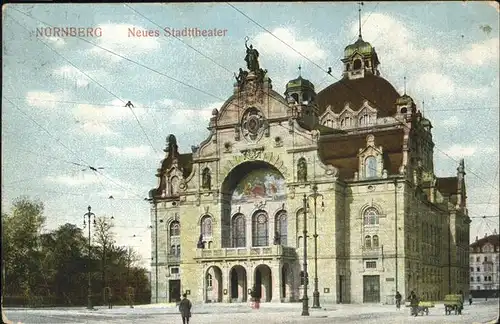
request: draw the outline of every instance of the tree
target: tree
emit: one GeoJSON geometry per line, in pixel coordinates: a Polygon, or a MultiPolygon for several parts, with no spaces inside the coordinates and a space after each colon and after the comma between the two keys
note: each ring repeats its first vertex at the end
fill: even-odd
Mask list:
{"type": "Polygon", "coordinates": [[[36,289],[42,273],[41,269],[39,243],[39,237],[45,221],[43,214],[44,207],[42,202],[38,201],[33,201],[26,197],[20,197],[15,200],[9,214],[2,214],[2,242],[3,258],[5,269],[5,284],[4,288],[7,293],[17,295],[24,293],[29,297],[36,289]]]}
{"type": "Polygon", "coordinates": [[[114,226],[112,222],[104,217],[98,217],[95,223],[94,236],[95,242],[97,246],[97,250],[100,256],[101,264],[101,285],[103,297],[104,300],[104,288],[108,286],[106,275],[107,269],[107,254],[111,249],[114,243],[114,234],[112,230],[113,226],[114,226]]]}

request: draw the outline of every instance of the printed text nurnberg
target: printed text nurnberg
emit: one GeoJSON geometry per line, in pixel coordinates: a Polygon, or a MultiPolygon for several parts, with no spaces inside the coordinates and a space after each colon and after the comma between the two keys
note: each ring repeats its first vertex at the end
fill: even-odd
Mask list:
{"type": "Polygon", "coordinates": [[[226,36],[228,29],[217,29],[219,28],[206,29],[195,27],[187,27],[180,29],[166,27],[162,30],[156,29],[149,30],[141,29],[133,27],[134,28],[128,28],[128,37],[158,37],[162,36],[171,37],[222,37],[226,36]]]}
{"type": "Polygon", "coordinates": [[[36,28],[36,37],[102,37],[103,31],[102,33],[102,28],[98,27],[71,27],[68,26],[64,27],[42,27],[36,28]]]}

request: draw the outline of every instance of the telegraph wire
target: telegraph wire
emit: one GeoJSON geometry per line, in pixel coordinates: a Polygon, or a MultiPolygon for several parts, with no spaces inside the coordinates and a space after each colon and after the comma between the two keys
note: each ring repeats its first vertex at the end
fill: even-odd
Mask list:
{"type": "MultiPolygon", "coordinates": [[[[64,56],[50,46],[39,38],[36,38],[52,51],[63,59],[77,70],[95,83],[100,87],[117,99],[125,103],[125,101],[109,90],[93,78],[79,68],[64,56]]],[[[145,130],[136,115],[131,106],[127,105],[137,122],[145,136],[147,140],[153,149],[155,152],[159,151],[155,148],[145,130]]],[[[29,32],[28,28],[23,25],[17,21],[14,17],[7,14],[12,20],[29,32]]],[[[21,13],[26,16],[32,18],[28,15],[14,8],[11,9],[21,13]]]]}
{"type": "MultiPolygon", "coordinates": [[[[185,83],[169,76],[156,70],[148,67],[141,63],[137,62],[91,42],[85,39],[77,37],[88,43],[104,50],[108,52],[124,59],[128,61],[143,67],[153,72],[157,73],[191,88],[215,98],[219,100],[225,101],[224,99],[220,98],[209,93],[205,91],[192,86],[185,83]]],[[[262,28],[269,33],[274,37],[279,40],[297,53],[309,61],[332,77],[340,82],[349,89],[350,87],[337,78],[325,71],[317,64],[309,59],[273,34],[268,30],[264,27],[259,24],[235,7],[229,3],[227,4],[232,7],[246,17],[252,21],[257,25],[262,28]]],[[[480,177],[469,168],[469,172],[477,177],[485,183],[496,189],[498,189],[480,177]]],[[[18,10],[14,9],[24,15],[34,20],[36,20],[50,26],[52,26],[18,10]]],[[[436,146],[436,150],[440,152],[452,160],[458,163],[458,161],[453,158],[446,153],[440,150],[436,146]]],[[[363,94],[356,90],[350,89],[350,90],[358,92],[362,97],[371,102],[370,100],[366,98],[363,94]]],[[[409,127],[403,123],[399,121],[398,122],[405,127],[409,127]]],[[[300,133],[301,136],[307,137],[300,133]]]]}

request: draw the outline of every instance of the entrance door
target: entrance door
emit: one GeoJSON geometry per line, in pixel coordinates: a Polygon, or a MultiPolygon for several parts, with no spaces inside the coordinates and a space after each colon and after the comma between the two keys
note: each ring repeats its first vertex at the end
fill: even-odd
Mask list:
{"type": "Polygon", "coordinates": [[[181,289],[181,281],[179,280],[169,280],[169,302],[176,302],[180,300],[181,292],[180,287],[181,289]]]}
{"type": "Polygon", "coordinates": [[[380,279],[378,275],[374,276],[363,276],[363,302],[366,303],[379,303],[380,301],[380,279]]]}
{"type": "Polygon", "coordinates": [[[230,274],[231,280],[231,299],[237,299],[238,297],[238,275],[236,269],[233,268],[231,271],[231,276],[230,274]]]}

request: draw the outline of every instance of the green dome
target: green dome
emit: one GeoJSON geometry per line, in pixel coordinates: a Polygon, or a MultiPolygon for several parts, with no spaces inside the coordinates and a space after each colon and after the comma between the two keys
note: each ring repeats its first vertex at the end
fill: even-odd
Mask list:
{"type": "Polygon", "coordinates": [[[409,104],[413,102],[413,99],[409,96],[406,94],[404,94],[404,95],[400,97],[396,100],[396,104],[398,105],[402,105],[409,104]]]}
{"type": "Polygon", "coordinates": [[[371,44],[367,42],[365,42],[360,36],[357,41],[353,44],[347,46],[344,51],[344,55],[346,58],[351,56],[353,53],[357,51],[359,53],[363,55],[366,54],[371,54],[373,50],[373,48],[371,44]]]}
{"type": "Polygon", "coordinates": [[[286,89],[297,88],[309,88],[313,90],[314,90],[314,86],[309,80],[305,79],[304,79],[300,76],[296,79],[292,80],[287,83],[286,88],[286,89]]]}

